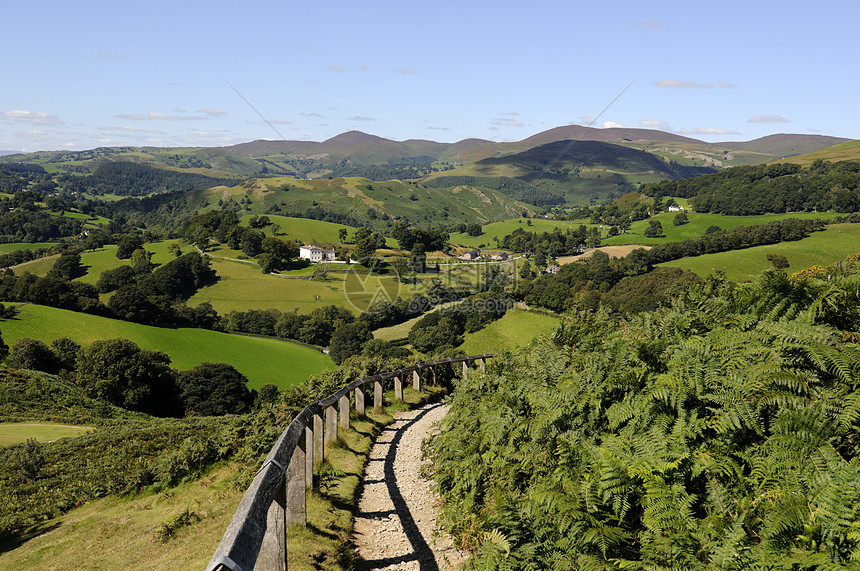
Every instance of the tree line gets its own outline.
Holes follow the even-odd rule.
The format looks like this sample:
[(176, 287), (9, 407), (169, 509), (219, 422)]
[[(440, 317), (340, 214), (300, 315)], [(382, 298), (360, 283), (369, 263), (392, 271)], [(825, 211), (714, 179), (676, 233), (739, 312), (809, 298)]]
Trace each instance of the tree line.
[(691, 199), (691, 203), (697, 212), (708, 212), (729, 215), (747, 215), (807, 211), (834, 211), (843, 213), (860, 212), (860, 162), (852, 161), (829, 162), (818, 159), (807, 168), (792, 163), (734, 167), (718, 173), (672, 181), (668, 180), (653, 184), (643, 185), (639, 191), (653, 197), (677, 196)]

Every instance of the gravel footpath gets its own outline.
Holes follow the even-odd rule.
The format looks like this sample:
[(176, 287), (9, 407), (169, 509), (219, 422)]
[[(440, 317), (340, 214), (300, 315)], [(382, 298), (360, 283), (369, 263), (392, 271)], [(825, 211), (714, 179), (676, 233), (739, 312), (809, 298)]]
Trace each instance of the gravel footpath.
[(458, 569), (466, 559), (467, 555), (456, 549), (451, 538), (437, 532), (436, 517), (438, 500), (431, 490), (431, 482), (420, 477), (421, 459), (421, 444), (429, 433), (434, 423), (442, 419), (448, 410), (447, 405), (434, 403), (398, 415), (394, 423), (386, 427), (373, 446), (364, 477), (364, 486), (355, 520), (354, 540), (359, 558), (357, 570), (382, 569), (413, 570), (429, 571)]

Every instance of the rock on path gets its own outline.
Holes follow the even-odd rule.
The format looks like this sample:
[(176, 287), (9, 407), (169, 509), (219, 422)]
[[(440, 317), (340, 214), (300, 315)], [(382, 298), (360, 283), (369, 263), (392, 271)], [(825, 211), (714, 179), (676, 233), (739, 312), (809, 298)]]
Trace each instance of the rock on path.
[(447, 411), (447, 405), (435, 403), (399, 415), (393, 424), (386, 427), (373, 446), (364, 477), (364, 487), (360, 500), (354, 528), (354, 540), (360, 560), (356, 565), (359, 570), (386, 569), (432, 571), (458, 569), (465, 560), (467, 555), (455, 548), (450, 537), (439, 533), (436, 525), (437, 499), (431, 490), (431, 482), (420, 477), (421, 462), (421, 444), (429, 433), (433, 424), (443, 418)]

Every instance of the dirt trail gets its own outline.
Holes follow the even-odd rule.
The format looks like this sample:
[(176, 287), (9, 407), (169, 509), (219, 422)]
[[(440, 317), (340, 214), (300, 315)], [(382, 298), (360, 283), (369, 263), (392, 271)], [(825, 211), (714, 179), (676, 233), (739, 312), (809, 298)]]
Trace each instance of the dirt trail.
[(360, 559), (356, 566), (358, 570), (386, 569), (432, 571), (458, 569), (466, 559), (466, 555), (455, 548), (450, 537), (437, 533), (436, 516), (438, 500), (431, 490), (431, 482), (420, 477), (419, 472), (422, 465), (420, 449), (433, 424), (445, 416), (448, 406), (436, 403), (398, 415), (397, 420), (383, 431), (373, 447), (364, 478), (364, 486), (355, 523), (354, 539)]

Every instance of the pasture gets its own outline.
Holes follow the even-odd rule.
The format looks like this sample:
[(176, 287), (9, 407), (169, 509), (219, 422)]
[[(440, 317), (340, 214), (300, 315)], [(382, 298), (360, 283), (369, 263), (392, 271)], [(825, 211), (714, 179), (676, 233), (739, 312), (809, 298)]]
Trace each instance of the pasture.
[(477, 332), (465, 334), (463, 343), (458, 347), (468, 355), (488, 353), (496, 353), (527, 345), (533, 338), (552, 332), (556, 325), (560, 322), (558, 317), (542, 313), (513, 309), (508, 311), (505, 315)]
[(814, 265), (826, 266), (843, 259), (848, 255), (860, 252), (860, 224), (833, 224), (823, 231), (814, 233), (802, 240), (686, 258), (660, 264), (667, 267), (678, 267), (688, 269), (703, 277), (722, 270), (728, 278), (737, 281), (744, 281), (754, 277), (772, 266), (767, 259), (767, 254), (772, 253), (785, 255), (790, 265), (786, 270), (790, 274)]
[(170, 356), (173, 367), (182, 370), (193, 368), (203, 362), (217, 362), (230, 364), (247, 377), (249, 388), (258, 388), (267, 383), (286, 389), (323, 370), (335, 367), (330, 358), (314, 349), (281, 340), (229, 334), (201, 329), (184, 328), (170, 329), (149, 326), (37, 305), (21, 305), (17, 317), (2, 322), (3, 341), (10, 347), (21, 338), (28, 337), (49, 343), (55, 339), (64, 336), (84, 345), (99, 340), (118, 338), (129, 339), (144, 349), (163, 351)]

